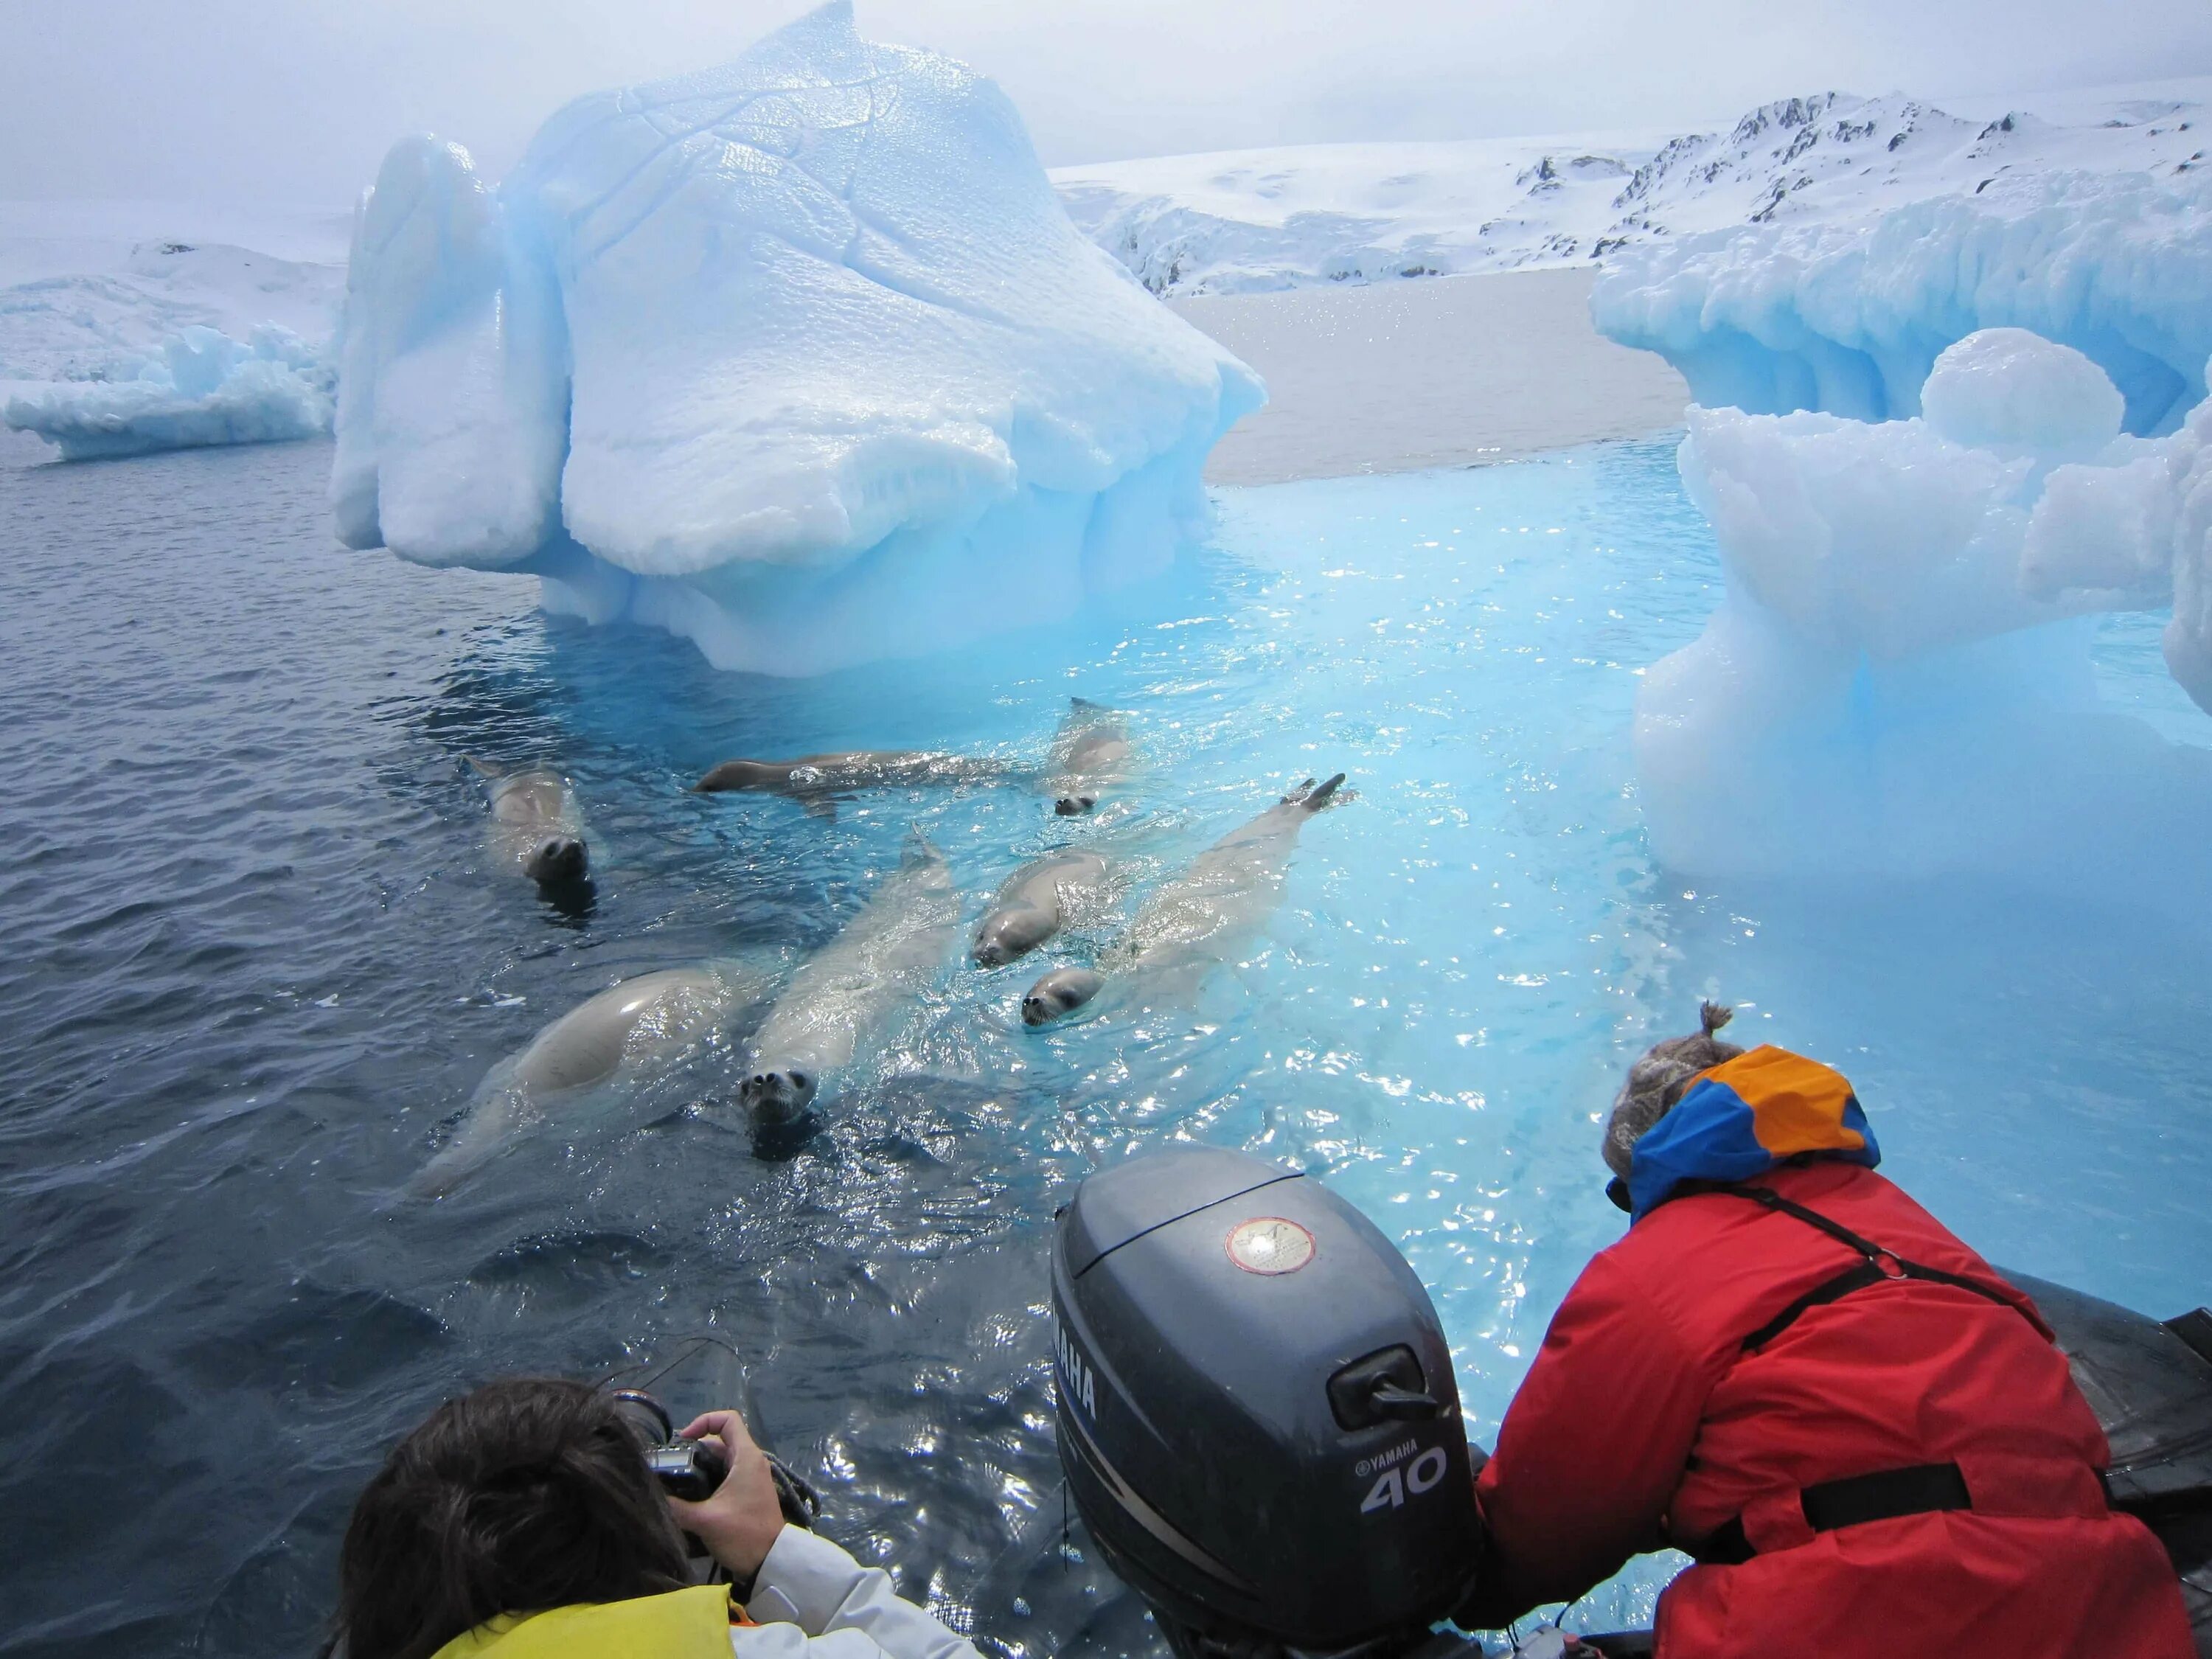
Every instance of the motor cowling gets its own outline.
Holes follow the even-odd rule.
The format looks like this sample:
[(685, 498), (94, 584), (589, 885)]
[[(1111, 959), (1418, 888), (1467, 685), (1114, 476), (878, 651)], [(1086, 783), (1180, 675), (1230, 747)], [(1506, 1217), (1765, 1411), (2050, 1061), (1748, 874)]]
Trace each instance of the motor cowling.
[(1060, 1218), (1053, 1258), (1059, 1446), (1072, 1498), (1109, 1565), (1144, 1597), (1182, 1650), (1340, 1652), (1415, 1639), (1467, 1597), (1480, 1557), (1470, 1456), (1447, 1346), (1429, 1297), (1403, 1256), (1364, 1216), (1313, 1179), (1243, 1153), (1193, 1147), (1144, 1156), (1087, 1178)]

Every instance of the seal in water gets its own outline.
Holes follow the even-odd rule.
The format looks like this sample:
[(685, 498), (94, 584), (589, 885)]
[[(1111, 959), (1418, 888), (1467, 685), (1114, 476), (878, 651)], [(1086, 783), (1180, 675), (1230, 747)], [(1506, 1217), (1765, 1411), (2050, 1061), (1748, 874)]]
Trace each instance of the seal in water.
[(565, 779), (549, 770), (537, 769), (512, 772), (471, 757), (466, 762), (489, 784), (491, 808), (490, 845), (494, 856), (546, 888), (574, 887), (588, 876), (588, 855), (574, 797)]
[(1077, 816), (1091, 811), (1110, 790), (1127, 781), (1134, 757), (1121, 714), (1081, 697), (1074, 697), (1054, 738), (1042, 788), (1054, 799), (1054, 811), (1060, 816)]
[(998, 782), (1017, 771), (1012, 763), (990, 757), (972, 757), (933, 751), (883, 750), (817, 754), (781, 761), (733, 759), (715, 765), (693, 787), (697, 793), (753, 792), (774, 793), (799, 801), (811, 813), (835, 817), (835, 796), (862, 789)]
[(599, 1085), (614, 1083), (633, 1087), (665, 1073), (689, 1053), (725, 1030), (736, 1018), (764, 998), (774, 981), (774, 969), (732, 961), (711, 961), (632, 977), (589, 999), (541, 1030), (526, 1048), (492, 1067), (474, 1093), (466, 1115), (449, 1142), (408, 1185), (413, 1196), (438, 1197), (504, 1149), (514, 1135), (556, 1111), (584, 1103)]
[(1042, 976), (1022, 999), (1024, 1024), (1042, 1026), (1090, 1003), (1106, 986), (1127, 981), (1193, 984), (1245, 933), (1265, 920), (1281, 899), (1285, 865), (1304, 823), (1334, 800), (1346, 775), (1340, 773), (1317, 787), (1310, 778), (1280, 801), (1222, 838), (1141, 904), (1127, 934), (1104, 954), (1098, 970), (1058, 969)]
[(951, 954), (958, 927), (958, 900), (944, 854), (917, 834), (899, 869), (885, 878), (839, 934), (798, 969), (754, 1037), (748, 1077), (739, 1094), (757, 1126), (787, 1123), (805, 1115), (828, 1080), (879, 1038), (902, 1009), (921, 998)]
[(993, 907), (977, 927), (972, 953), (975, 962), (987, 969), (1002, 966), (1030, 952), (1061, 929), (1070, 906), (1103, 890), (1106, 871), (1105, 860), (1093, 852), (1065, 848), (1038, 859), (1018, 870), (1001, 887)]

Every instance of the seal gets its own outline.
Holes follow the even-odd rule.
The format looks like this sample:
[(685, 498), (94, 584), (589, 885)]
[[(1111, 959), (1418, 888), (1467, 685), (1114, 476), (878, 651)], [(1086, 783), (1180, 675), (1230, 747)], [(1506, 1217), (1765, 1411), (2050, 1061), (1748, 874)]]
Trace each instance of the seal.
[(471, 756), (466, 763), (489, 786), (491, 811), (489, 846), (494, 857), (549, 890), (581, 885), (589, 874), (588, 853), (574, 797), (566, 780), (550, 770), (534, 769), (512, 772)]
[(1091, 811), (1112, 791), (1126, 781), (1133, 766), (1134, 753), (1120, 713), (1081, 697), (1073, 697), (1054, 741), (1042, 784), (1044, 792), (1054, 798), (1056, 815), (1078, 816)]
[(693, 787), (695, 793), (753, 792), (772, 793), (799, 801), (811, 813), (835, 818), (835, 797), (864, 789), (999, 782), (1019, 770), (1012, 763), (993, 757), (975, 757), (934, 751), (869, 750), (807, 755), (791, 760), (732, 759), (713, 767)]
[(1103, 891), (1106, 862), (1099, 854), (1079, 849), (1064, 849), (1035, 860), (1013, 873), (1000, 890), (991, 910), (984, 916), (975, 935), (971, 956), (978, 964), (989, 969), (1002, 966), (1031, 951), (1061, 930), (1070, 908)]
[(1105, 975), (1095, 970), (1079, 967), (1064, 967), (1049, 971), (1039, 979), (1023, 997), (1022, 1010), (1024, 1024), (1034, 1027), (1045, 1024), (1089, 1003), (1107, 983)]
[(1030, 1027), (1047, 1024), (1090, 1003), (1109, 985), (1141, 983), (1153, 988), (1188, 989), (1273, 911), (1281, 899), (1287, 861), (1305, 823), (1335, 800), (1346, 775), (1340, 773), (1317, 786), (1310, 778), (1281, 800), (1223, 837), (1142, 902), (1127, 933), (1103, 956), (1098, 971), (1062, 968), (1042, 975), (1022, 999), (1022, 1019)]
[(411, 1196), (438, 1197), (502, 1152), (515, 1136), (556, 1113), (572, 1113), (608, 1085), (631, 1089), (666, 1073), (690, 1054), (723, 1033), (742, 1013), (764, 999), (775, 979), (773, 966), (716, 960), (635, 975), (598, 994), (544, 1027), (524, 1048), (492, 1066), (472, 1095), (466, 1114), (447, 1144), (408, 1185)]
[(740, 1099), (757, 1126), (787, 1124), (806, 1115), (829, 1084), (889, 1029), (896, 1016), (925, 993), (951, 954), (958, 927), (958, 900), (944, 854), (917, 833), (898, 869), (881, 882), (860, 911), (827, 945), (801, 965), (774, 1004), (755, 1037)]

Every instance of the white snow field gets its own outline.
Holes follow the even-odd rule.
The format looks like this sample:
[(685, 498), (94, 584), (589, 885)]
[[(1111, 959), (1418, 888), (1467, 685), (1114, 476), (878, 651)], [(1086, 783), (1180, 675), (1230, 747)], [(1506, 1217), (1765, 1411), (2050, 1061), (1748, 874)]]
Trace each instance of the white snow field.
[(411, 139), (395, 148), (362, 211), (350, 266), (331, 498), (342, 538), (421, 562), (538, 573), (550, 608), (600, 622), (636, 620), (690, 636), (718, 665), (788, 675), (946, 647), (1006, 627), (1069, 615), (1085, 595), (1158, 570), (1206, 520), (1200, 471), (1215, 440), (1264, 395), (1249, 369), (1158, 302), (1070, 224), (1012, 106), (993, 83), (937, 55), (861, 41), (847, 0), (835, 0), (717, 70), (580, 99), (551, 118), (498, 190), (483, 186), (458, 146)]
[(1836, 92), (1778, 100), (1747, 112), (1728, 131), (1702, 134), (1625, 133), (1438, 143), (1324, 145), (1167, 157), (1058, 169), (1053, 177), (1077, 222), (1157, 292), (1173, 295), (1256, 292), (1309, 285), (1611, 261), (1619, 251), (1733, 227), (1856, 221), (1917, 200), (1972, 195), (1988, 180), (2065, 172), (2181, 179), (2203, 164), (2198, 153), (2212, 146), (2212, 77), (2038, 96), (2043, 115), (2000, 108), (1966, 118), (1898, 94), (1869, 99)]
[(1635, 736), (1641, 795), (1655, 852), (1686, 875), (1924, 873), (1960, 866), (2065, 870), (2075, 882), (2155, 891), (2172, 850), (2196, 846), (2212, 805), (2212, 748), (2168, 742), (2142, 720), (2099, 707), (2087, 648), (2100, 613), (2175, 608), (2164, 637), (2168, 666), (2199, 703), (2212, 711), (2212, 402), (2164, 439), (2124, 435), (2122, 393), (2087, 356), (2019, 329), (1973, 333), (1937, 357), (1917, 417), (1871, 424), (1825, 413), (1692, 409), (1679, 465), (1688, 494), (1714, 527), (1728, 586), (1699, 640), (1651, 667), (1639, 694)]
[(66, 458), (312, 435), (331, 427), (331, 371), (325, 360), (343, 292), (347, 213), (131, 202), (0, 202), (0, 420), (58, 444)]

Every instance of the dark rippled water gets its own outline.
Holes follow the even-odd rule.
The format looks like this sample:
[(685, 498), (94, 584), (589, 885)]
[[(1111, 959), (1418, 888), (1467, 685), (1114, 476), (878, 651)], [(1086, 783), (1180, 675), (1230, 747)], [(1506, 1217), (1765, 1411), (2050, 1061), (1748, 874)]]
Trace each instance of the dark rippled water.
[[(1625, 447), (1534, 466), (1231, 494), (1218, 550), (1115, 614), (962, 655), (798, 684), (721, 676), (665, 635), (547, 623), (527, 585), (337, 550), (320, 508), (325, 450), (307, 445), (0, 472), (0, 1651), (13, 1656), (306, 1653), (316, 1641), (346, 1508), (384, 1448), (443, 1395), (501, 1371), (604, 1372), (710, 1330), (745, 1352), (771, 1436), (825, 1487), (830, 1532), (1002, 1648), (1105, 1650), (1146, 1643), (1144, 1625), (1075, 1566), (1025, 1571), (1058, 1533), (1042, 1272), (1053, 1206), (1095, 1164), (1177, 1134), (1251, 1147), (1320, 1169), (1404, 1243), (1438, 1296), (1479, 1433), (1487, 1434), (1574, 1270), (1620, 1228), (1600, 1194), (1593, 1118), (1632, 1048), (1719, 988), (1802, 1046), (1847, 1059), (1899, 1173), (1994, 1255), (2165, 1312), (2198, 1297), (2212, 1152), (2202, 923), (1965, 888), (1853, 896), (1688, 891), (1650, 866), (1637, 817), (1625, 734), (1638, 670), (1694, 635), (1714, 599), (1712, 552), (1660, 446)], [(489, 1066), (573, 1003), (630, 972), (704, 956), (811, 948), (832, 936), (918, 823), (948, 851), (972, 914), (1014, 863), (1070, 834), (1103, 837), (1141, 885), (1308, 774), (1347, 769), (1364, 799), (1310, 826), (1274, 924), (1192, 1009), (1028, 1037), (1012, 1018), (1027, 970), (949, 969), (792, 1158), (762, 1159), (728, 1109), (735, 1044), (586, 1119), (548, 1125), (440, 1204), (394, 1201)], [(1131, 708), (1151, 770), (1126, 813), (1071, 829), (1018, 787), (856, 801), (828, 823), (777, 800), (690, 796), (684, 786), (724, 756), (870, 745), (1040, 753), (1070, 692)], [(593, 904), (559, 910), (489, 860), (470, 756), (557, 763), (575, 779), (601, 870)], [(2204, 725), (2156, 670), (2153, 629), (2116, 623), (2100, 653), (2109, 687), (2189, 742)], [(1659, 1573), (1644, 1569), (1601, 1608), (1633, 1618)]]

